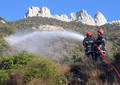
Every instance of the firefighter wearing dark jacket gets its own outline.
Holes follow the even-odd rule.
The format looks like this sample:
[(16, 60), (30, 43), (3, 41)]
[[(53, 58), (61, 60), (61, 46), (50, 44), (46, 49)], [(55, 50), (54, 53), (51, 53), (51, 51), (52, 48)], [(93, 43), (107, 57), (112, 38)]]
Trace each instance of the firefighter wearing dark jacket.
[(86, 39), (85, 37), (83, 41), (83, 45), (85, 48), (85, 53), (87, 56), (90, 61), (93, 57), (93, 48), (94, 42), (94, 38), (92, 37), (93, 33), (89, 32), (86, 34)]
[[(98, 29), (97, 33), (98, 31), (98, 37), (95, 42), (95, 45), (101, 49), (104, 54), (105, 54), (106, 49), (105, 48), (105, 43), (106, 41), (104, 37), (104, 31), (102, 29)], [(102, 55), (98, 49), (96, 48), (95, 52), (96, 50), (95, 55), (97, 61), (97, 58), (100, 58), (101, 61), (104, 60), (104, 56), (102, 56)]]

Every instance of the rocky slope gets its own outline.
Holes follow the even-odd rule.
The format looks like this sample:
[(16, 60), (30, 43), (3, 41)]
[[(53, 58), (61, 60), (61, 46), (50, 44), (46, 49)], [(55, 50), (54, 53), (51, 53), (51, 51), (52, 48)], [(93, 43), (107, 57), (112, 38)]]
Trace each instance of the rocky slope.
[(76, 13), (71, 13), (71, 20), (79, 21), (85, 24), (92, 25), (96, 25), (94, 19), (86, 12), (88, 11), (82, 10)]
[(45, 17), (52, 17), (49, 9), (45, 7), (40, 8), (36, 7), (32, 7), (30, 8), (29, 8), (27, 13), (26, 14), (25, 18), (28, 17), (40, 16)]
[(6, 24), (4, 23), (6, 23), (5, 18), (4, 20), (1, 16), (0, 18), (0, 23)]
[(32, 29), (37, 29), (47, 31), (51, 31), (60, 30), (64, 30), (64, 28), (59, 26), (49, 25), (39, 25), (41, 26), (32, 27)]
[(94, 19), (97, 26), (98, 25), (99, 26), (104, 24), (108, 22), (107, 21), (104, 16), (101, 12), (97, 12), (97, 14), (96, 14)]
[(103, 25), (107, 23), (107, 21), (102, 13), (99, 12), (96, 14), (94, 19), (88, 14), (86, 10), (82, 10), (78, 12), (75, 12), (70, 14), (70, 18), (68, 18), (68, 16), (64, 14), (65, 15), (56, 15), (54, 16), (51, 14), (49, 9), (45, 7), (40, 8), (38, 7), (31, 7), (30, 9), (29, 7), (27, 14), (26, 12), (25, 18), (30, 17), (39, 16), (43, 17), (54, 18), (59, 20), (68, 22), (72, 21), (76, 21), (79, 22), (77, 21), (84, 23), (84, 24), (93, 25), (99, 25), (97, 26)]
[(117, 21), (113, 21), (108, 24), (113, 24), (120, 25), (120, 20), (115, 20)]

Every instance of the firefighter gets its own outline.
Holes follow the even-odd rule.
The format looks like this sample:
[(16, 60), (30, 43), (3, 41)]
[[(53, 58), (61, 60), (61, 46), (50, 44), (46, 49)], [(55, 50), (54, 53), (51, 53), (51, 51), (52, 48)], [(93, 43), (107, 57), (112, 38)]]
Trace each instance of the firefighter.
[[(98, 29), (97, 33), (98, 31), (98, 37), (95, 42), (95, 45), (99, 48), (100, 48), (103, 53), (105, 54), (106, 49), (105, 48), (105, 43), (106, 41), (104, 37), (104, 33), (103, 29)], [(96, 48), (95, 51), (95, 56), (96, 60), (95, 58), (96, 62), (98, 58), (102, 61), (104, 60), (104, 57), (96, 47), (94, 48)]]
[(93, 37), (92, 38), (93, 33), (89, 32), (87, 32), (86, 36), (83, 41), (83, 45), (85, 48), (85, 53), (87, 56), (90, 61), (93, 57), (93, 49), (94, 41), (95, 41)]

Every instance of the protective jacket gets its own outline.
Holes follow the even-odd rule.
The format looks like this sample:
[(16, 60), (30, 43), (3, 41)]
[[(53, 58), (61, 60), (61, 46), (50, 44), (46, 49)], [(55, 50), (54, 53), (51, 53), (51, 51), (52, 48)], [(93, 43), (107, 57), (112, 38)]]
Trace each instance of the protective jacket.
[(83, 45), (85, 48), (85, 53), (88, 54), (92, 52), (93, 52), (94, 49), (93, 44), (94, 46), (94, 41), (95, 41), (93, 37), (89, 36), (87, 36), (83, 41)]
[(106, 50), (105, 47), (105, 43), (106, 41), (104, 37), (102, 36), (98, 36), (97, 41), (96, 39), (95, 43), (99, 48), (100, 46), (100, 48), (103, 52), (104, 54)]

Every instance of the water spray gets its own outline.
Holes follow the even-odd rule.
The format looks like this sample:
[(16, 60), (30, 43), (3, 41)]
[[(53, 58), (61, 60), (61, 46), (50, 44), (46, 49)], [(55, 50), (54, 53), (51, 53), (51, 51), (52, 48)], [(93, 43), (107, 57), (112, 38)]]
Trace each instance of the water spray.
[(22, 34), (16, 34), (18, 33), (9, 36), (5, 38), (5, 39), (8, 43), (12, 45), (17, 44), (21, 42), (25, 41), (30, 38), (34, 40), (35, 37), (39, 37), (41, 39), (53, 39), (51, 38), (55, 39), (54, 38), (62, 37), (68, 39), (73, 39), (78, 41), (82, 41), (84, 38), (85, 37), (81, 34), (75, 32), (67, 31), (32, 31), (34, 32), (24, 34), (20, 33)]
[[(76, 42), (76, 41), (79, 42), (83, 41), (84, 37), (82, 34), (70, 31), (41, 31), (35, 30), (37, 31), (33, 31), (28, 33), (16, 33), (7, 37), (5, 37), (5, 39), (11, 47), (13, 47), (21, 51), (25, 50), (26, 51), (34, 53), (41, 54), (45, 55), (45, 56), (49, 54), (53, 54), (50, 56), (62, 56), (61, 54), (64, 52), (63, 45), (63, 42), (59, 43), (63, 46), (58, 46), (56, 44), (56, 46), (52, 43), (57, 43), (57, 42), (62, 40), (60, 39), (70, 40)], [(52, 52), (52, 50), (56, 51), (57, 52)]]

